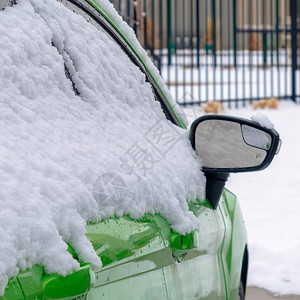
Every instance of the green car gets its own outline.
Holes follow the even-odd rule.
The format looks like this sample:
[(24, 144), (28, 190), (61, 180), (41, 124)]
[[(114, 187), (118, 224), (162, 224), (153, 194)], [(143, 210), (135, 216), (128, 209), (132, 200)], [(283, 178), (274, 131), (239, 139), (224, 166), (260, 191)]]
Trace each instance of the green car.
[[(170, 224), (159, 214), (146, 214), (139, 221), (128, 216), (110, 218), (104, 221), (87, 225), (87, 236), (104, 265), (96, 272), (91, 265), (80, 261), (76, 252), (70, 245), (68, 250), (80, 264), (80, 269), (64, 277), (57, 274), (46, 274), (42, 266), (35, 265), (32, 269), (20, 272), (15, 278), (11, 278), (1, 299), (13, 300), (28, 299), (107, 299), (111, 300), (124, 299), (176, 299), (180, 300), (197, 299), (245, 299), (249, 256), (245, 226), (238, 201), (235, 195), (224, 187), (230, 173), (261, 170), (267, 167), (278, 152), (281, 144), (278, 133), (274, 129), (261, 126), (258, 122), (226, 116), (208, 115), (195, 120), (189, 131), (191, 146), (203, 161), (203, 171), (206, 177), (206, 199), (189, 202), (189, 209), (199, 220), (200, 227), (191, 233), (183, 235), (173, 231)], [(161, 80), (134, 40), (121, 27), (119, 22), (100, 4), (105, 1), (81, 0), (59, 0), (65, 7), (82, 16), (100, 30), (104, 30), (142, 71), (151, 85), (156, 98), (160, 103), (166, 118), (177, 126), (186, 129), (186, 123), (180, 112), (173, 104), (169, 94)], [(65, 76), (70, 76), (68, 69)], [(11, 1), (4, 1), (7, 5)], [(77, 89), (73, 86), (75, 94)]]

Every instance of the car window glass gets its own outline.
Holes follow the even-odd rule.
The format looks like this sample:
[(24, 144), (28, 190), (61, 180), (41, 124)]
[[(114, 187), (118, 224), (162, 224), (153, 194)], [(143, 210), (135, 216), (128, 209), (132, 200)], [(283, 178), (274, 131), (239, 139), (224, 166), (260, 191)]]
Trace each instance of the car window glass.
[[(125, 49), (124, 45), (120, 44), (121, 37), (118, 34), (119, 41), (116, 40), (116, 34), (114, 37), (111, 32), (112, 28), (107, 24), (110, 30), (104, 28), (102, 24), (91, 14), (81, 8), (72, 1), (66, 0), (59, 0), (61, 3), (74, 12), (84, 17), (85, 19), (99, 30), (105, 33), (109, 39), (113, 41), (119, 45), (122, 51), (126, 53), (134, 64), (138, 66), (145, 75), (146, 81), (150, 83), (156, 100), (160, 102), (163, 111), (167, 119), (171, 121), (172, 123), (176, 124), (169, 109), (166, 104), (162, 100), (157, 90), (149, 80), (149, 75), (146, 70), (140, 62), (139, 64), (137, 59), (134, 54), (129, 48)], [(75, 94), (78, 94), (78, 91), (76, 89), (71, 76), (70, 78), (70, 73), (67, 67), (65, 65), (65, 69), (67, 78), (71, 80), (72, 84)]]

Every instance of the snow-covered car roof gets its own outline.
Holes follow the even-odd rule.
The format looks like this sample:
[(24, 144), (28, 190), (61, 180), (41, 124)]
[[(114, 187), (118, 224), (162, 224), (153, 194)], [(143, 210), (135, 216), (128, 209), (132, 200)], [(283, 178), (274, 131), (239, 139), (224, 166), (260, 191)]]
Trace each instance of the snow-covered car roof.
[[(117, 44), (104, 32), (97, 29), (82, 17), (73, 13), (55, 0), (19, 0), (17, 4), (0, 12), (0, 108), (1, 112), (0, 127), (0, 176), (1, 180), (0, 199), (1, 204), (0, 217), (0, 294), (2, 294), (9, 279), (17, 275), (20, 269), (30, 268), (37, 263), (44, 266), (46, 272), (65, 275), (78, 268), (78, 264), (67, 250), (67, 242), (73, 247), (81, 260), (92, 263), (96, 269), (102, 264), (85, 235), (86, 222), (97, 222), (115, 215), (119, 217), (128, 213), (132, 218), (140, 218), (146, 213), (159, 213), (168, 220), (174, 230), (181, 233), (190, 232), (198, 226), (197, 219), (188, 209), (187, 201), (204, 197), (205, 179), (200, 170), (201, 164), (192, 149), (185, 130), (178, 127), (166, 120), (159, 103), (155, 100), (151, 86), (145, 79), (145, 75), (130, 60)], [(119, 188), (120, 193), (104, 189), (112, 179)], [(104, 10), (113, 11), (109, 1), (98, 1)], [(118, 18), (118, 26), (123, 27), (122, 22)]]

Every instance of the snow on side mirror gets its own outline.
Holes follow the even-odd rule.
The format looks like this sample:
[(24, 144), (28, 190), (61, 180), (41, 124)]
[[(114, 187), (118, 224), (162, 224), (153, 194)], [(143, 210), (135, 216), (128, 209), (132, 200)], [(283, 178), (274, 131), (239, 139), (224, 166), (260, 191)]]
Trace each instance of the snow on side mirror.
[(281, 143), (279, 136), (276, 130), (263, 127), (257, 123), (249, 120), (234, 117), (218, 115), (208, 115), (199, 118), (193, 122), (190, 131), (190, 139), (193, 147), (202, 160), (204, 172), (241, 172), (262, 170), (268, 166), (279, 151)]

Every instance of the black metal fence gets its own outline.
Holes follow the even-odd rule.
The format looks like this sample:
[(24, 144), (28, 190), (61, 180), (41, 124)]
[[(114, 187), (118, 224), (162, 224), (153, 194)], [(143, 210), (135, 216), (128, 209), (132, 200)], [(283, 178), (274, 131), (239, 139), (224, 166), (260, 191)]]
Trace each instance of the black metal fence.
[(300, 0), (111, 0), (124, 18), (135, 31), (140, 42), (146, 48), (165, 80), (177, 102), (183, 105), (198, 104), (210, 101), (216, 101), (227, 102), (230, 107), (234, 101), (236, 107), (241, 103), (245, 104), (257, 100), (270, 98), (300, 100), (300, 78), (298, 52), (300, 45)]

